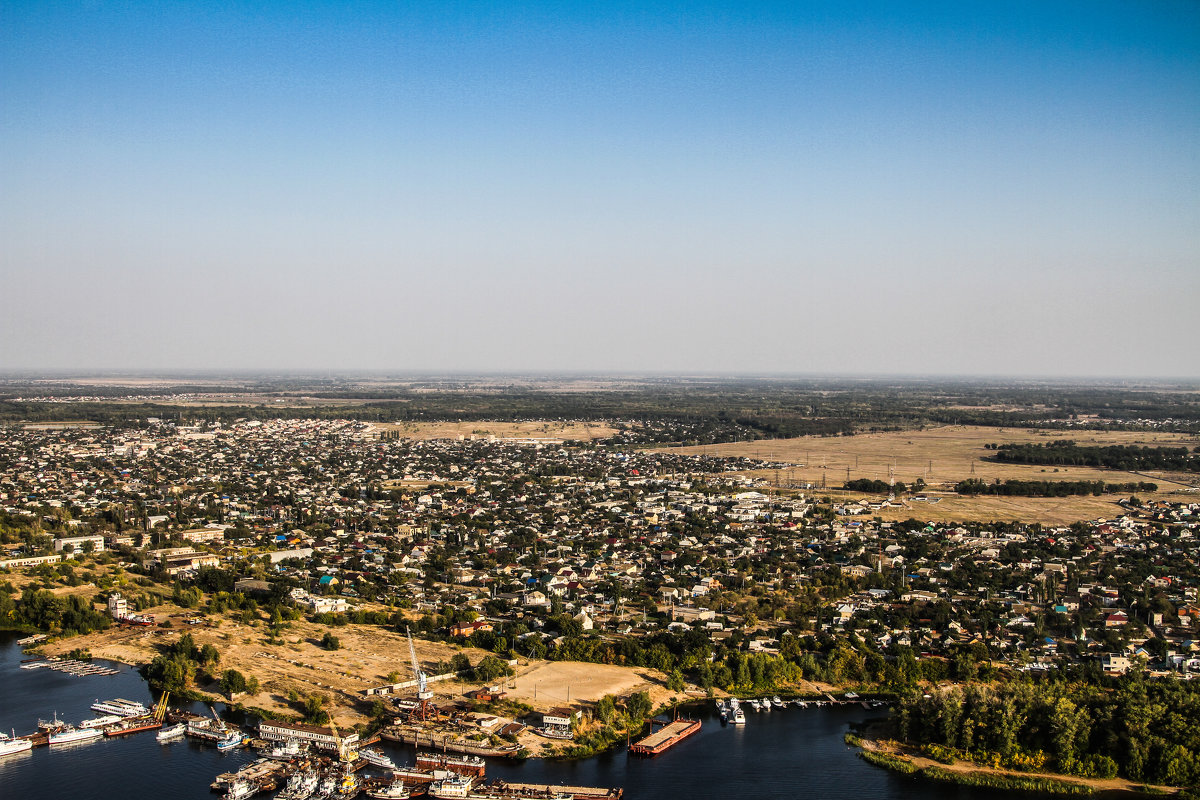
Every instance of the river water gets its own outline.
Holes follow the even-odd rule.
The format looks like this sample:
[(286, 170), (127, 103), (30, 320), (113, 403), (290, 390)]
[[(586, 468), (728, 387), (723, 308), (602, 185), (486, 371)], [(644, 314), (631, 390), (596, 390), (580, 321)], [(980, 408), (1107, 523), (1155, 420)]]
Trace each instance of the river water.
[[(722, 726), (710, 704), (698, 711), (704, 724), (698, 733), (654, 759), (629, 755), (622, 749), (578, 762), (532, 760), (516, 763), (489, 761), (487, 777), (532, 783), (624, 787), (628, 800), (687, 798), (728, 798), (851, 800), (913, 798), (917, 800), (998, 800), (1008, 793), (937, 784), (893, 774), (863, 762), (841, 739), (850, 726), (878, 716), (882, 712), (855, 706), (749, 712), (746, 726)], [(0, 758), (0, 799), (55, 798), (110, 800), (129, 798), (214, 798), (208, 786), (217, 774), (235, 769), (255, 759), (252, 751), (221, 752), (186, 739), (163, 745), (149, 732), (71, 745), (37, 748), (32, 752)], [(98, 715), (88, 709), (96, 699), (123, 698), (153, 703), (147, 686), (133, 668), (104, 662), (121, 670), (119, 675), (76, 677), (44, 669), (20, 670), (22, 654), (12, 635), (0, 634), (0, 730), (15, 729), (18, 735), (33, 732), (39, 718), (48, 718), (54, 713), (73, 724)], [(384, 742), (380, 745), (398, 763), (412, 763), (413, 749)]]

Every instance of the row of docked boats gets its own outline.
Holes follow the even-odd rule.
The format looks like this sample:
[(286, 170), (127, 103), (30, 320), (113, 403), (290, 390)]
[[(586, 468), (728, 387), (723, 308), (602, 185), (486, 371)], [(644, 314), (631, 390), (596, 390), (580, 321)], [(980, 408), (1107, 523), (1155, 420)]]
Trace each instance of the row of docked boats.
[(315, 750), (306, 742), (286, 741), (261, 745), (259, 760), (235, 772), (219, 776), (212, 786), (227, 800), (243, 800), (261, 792), (276, 790), (275, 800), (344, 800), (362, 795), (375, 800), (409, 800), (414, 797), (435, 800), (596, 800), (621, 797), (621, 789), (512, 784), (501, 781), (484, 783), (486, 764), (481, 757), (461, 754), (418, 752), (415, 766), (398, 767), (394, 761), (378, 749), (367, 747), (342, 752), (339, 759)]
[(745, 713), (738, 698), (731, 697), (726, 700), (718, 699), (716, 702), (722, 723), (745, 724), (746, 720)]
[(39, 719), (37, 732), (20, 738), (15, 735), (0, 737), (0, 756), (27, 750), (36, 745), (58, 745), (94, 741), (106, 736), (113, 737), (157, 729), (158, 742), (169, 742), (190, 734), (213, 743), (223, 751), (244, 745), (247, 740), (240, 730), (231, 728), (218, 719), (197, 718), (164, 726), (167, 696), (164, 695), (154, 709), (148, 709), (144, 704), (120, 698), (94, 702), (90, 708), (94, 711), (102, 712), (100, 716), (84, 720), (76, 725), (60, 719), (56, 711), (51, 720)]
[(91, 705), (91, 710), (101, 712), (101, 716), (81, 721), (77, 726), (58, 719), (56, 712), (52, 720), (39, 720), (38, 727), (47, 737), (47, 744), (52, 745), (89, 741), (105, 736), (112, 737), (161, 728), (161, 715), (153, 712), (141, 703), (118, 698), (113, 700), (97, 701)]
[[(38, 730), (47, 734), (47, 744), (56, 745), (86, 741), (100, 738), (104, 736), (104, 728), (95, 724), (86, 727), (82, 724), (78, 727), (58, 719), (56, 712), (52, 720), (38, 720)], [(94, 719), (87, 722), (95, 723)]]
[(878, 700), (867, 701), (861, 700), (857, 694), (849, 692), (844, 695), (844, 700), (806, 700), (800, 699), (784, 700), (777, 696), (751, 699), (744, 702), (735, 697), (724, 699), (719, 698), (715, 701), (722, 723), (744, 724), (745, 720), (744, 708), (748, 706), (755, 711), (767, 711), (786, 708), (790, 705), (798, 708), (823, 707), (842, 703), (859, 702), (865, 707), (870, 708), (886, 706), (886, 701)]

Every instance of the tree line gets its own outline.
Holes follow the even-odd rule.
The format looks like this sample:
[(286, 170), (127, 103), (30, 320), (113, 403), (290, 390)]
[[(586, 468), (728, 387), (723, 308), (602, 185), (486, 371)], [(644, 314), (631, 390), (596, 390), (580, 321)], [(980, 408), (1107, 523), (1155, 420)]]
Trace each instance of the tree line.
[(1109, 778), (1119, 775), (1131, 780), (1190, 787), (1200, 782), (1200, 694), (1200, 686), (1182, 681), (1149, 681), (1134, 675), (1090, 681), (1067, 680), (1063, 677), (1035, 680), (1025, 676), (994, 683), (947, 687), (928, 694), (913, 692), (903, 695), (898, 705), (896, 722), (901, 739), (924, 747), (926, 753), (942, 761), (959, 756), (987, 765), (1024, 770), (1052, 768), (1063, 773), (1088, 777)]
[(1148, 492), (1157, 491), (1158, 485), (1152, 482), (1106, 483), (1102, 481), (1059, 481), (997, 480), (991, 483), (978, 479), (968, 479), (955, 484), (955, 492), (965, 495), (988, 495), (1046, 497), (1060, 497), (1076, 495), (1098, 495), (1107, 493)]
[(1058, 466), (1086, 466), (1131, 471), (1154, 469), (1160, 470), (1200, 471), (1200, 446), (1191, 452), (1185, 447), (1143, 447), (1127, 445), (1095, 446), (1082, 446), (1071, 440), (1064, 439), (1046, 443), (1030, 443), (988, 444), (984, 447), (995, 452), (990, 460), (998, 462)]
[(12, 597), (12, 584), (6, 582), (5, 586), (0, 587), (0, 628), (23, 630), (28, 629), (51, 632), (58, 632), (66, 636), (89, 633), (109, 628), (112, 622), (108, 615), (96, 611), (90, 599), (77, 594), (59, 596), (48, 590), (26, 585), (19, 597)]

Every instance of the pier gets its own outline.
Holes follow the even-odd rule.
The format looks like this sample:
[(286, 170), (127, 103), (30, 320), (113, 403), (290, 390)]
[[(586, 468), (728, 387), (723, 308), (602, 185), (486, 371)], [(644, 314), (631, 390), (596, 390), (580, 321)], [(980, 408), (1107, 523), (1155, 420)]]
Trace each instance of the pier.
[(105, 676), (118, 674), (119, 670), (73, 659), (63, 659), (51, 658), (40, 660), (31, 660), (21, 664), (19, 668), (27, 670), (45, 668), (78, 677), (97, 675)]
[(700, 720), (678, 719), (667, 724), (657, 731), (653, 731), (653, 720), (651, 724), (652, 733), (629, 746), (630, 752), (642, 755), (656, 755), (672, 747), (698, 731), (701, 726)]

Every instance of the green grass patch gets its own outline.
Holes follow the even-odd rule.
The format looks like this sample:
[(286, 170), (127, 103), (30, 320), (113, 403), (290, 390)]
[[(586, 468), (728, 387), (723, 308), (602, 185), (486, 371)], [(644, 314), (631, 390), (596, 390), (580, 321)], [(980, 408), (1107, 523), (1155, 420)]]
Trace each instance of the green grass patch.
[(936, 780), (974, 787), (991, 788), (1012, 791), (1032, 792), (1057, 795), (1093, 795), (1096, 789), (1083, 784), (1049, 778), (1026, 776), (1015, 776), (1002, 774), (978, 772), (958, 772), (944, 769), (940, 767), (930, 767), (920, 772), (923, 776)]

